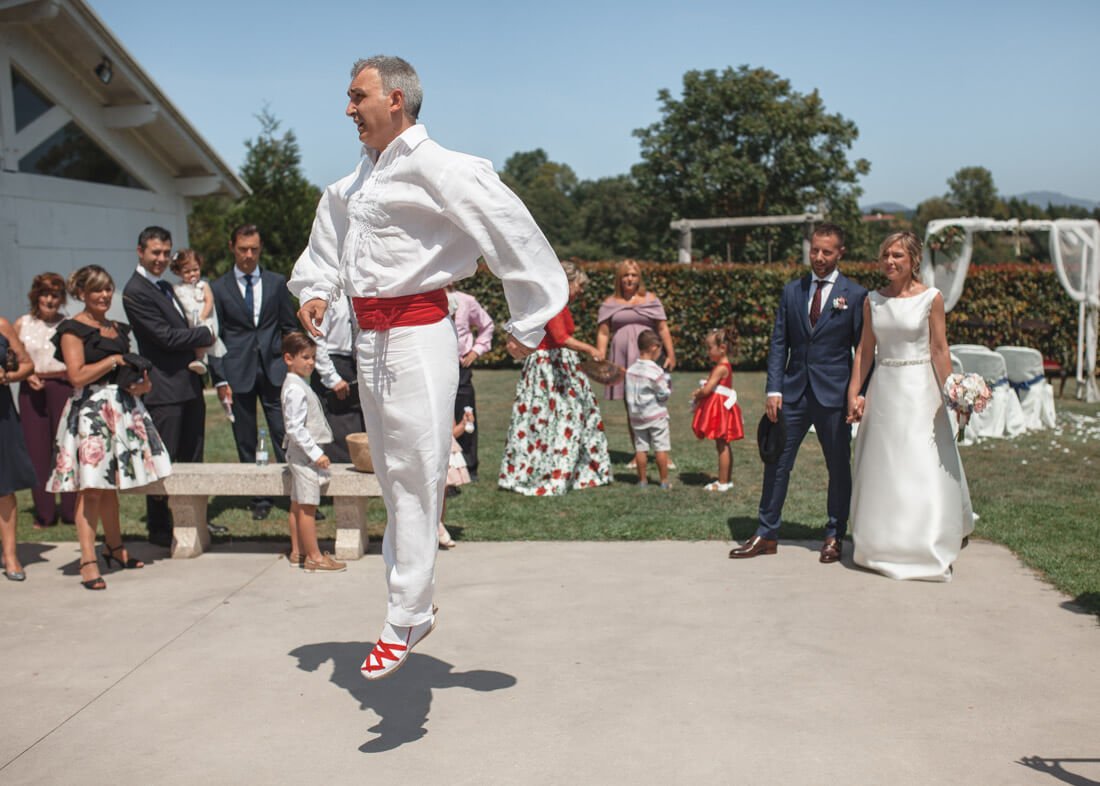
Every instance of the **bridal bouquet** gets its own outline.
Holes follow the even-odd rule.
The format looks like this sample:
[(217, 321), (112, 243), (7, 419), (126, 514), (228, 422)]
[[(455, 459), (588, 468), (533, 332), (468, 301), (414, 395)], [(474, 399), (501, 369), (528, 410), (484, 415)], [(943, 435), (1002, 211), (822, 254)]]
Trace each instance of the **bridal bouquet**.
[[(990, 389), (981, 375), (974, 373), (965, 374), (951, 373), (943, 384), (943, 393), (947, 406), (960, 414), (969, 416), (973, 413), (983, 411), (991, 399), (992, 395)], [(956, 437), (957, 441), (962, 441), (966, 424), (960, 424)]]

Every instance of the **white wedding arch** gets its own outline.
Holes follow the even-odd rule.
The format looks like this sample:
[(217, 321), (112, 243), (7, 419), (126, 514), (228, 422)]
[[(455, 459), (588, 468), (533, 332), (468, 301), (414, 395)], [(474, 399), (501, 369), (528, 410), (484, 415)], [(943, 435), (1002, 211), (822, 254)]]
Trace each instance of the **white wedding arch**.
[[(1090, 402), (1100, 401), (1100, 393), (1096, 381), (1098, 318), (1100, 314), (1100, 222), (1092, 219), (1022, 220), (999, 220), (987, 218), (966, 217), (962, 218), (932, 220), (927, 227), (920, 275), (924, 283), (938, 288), (943, 294), (946, 310), (950, 311), (961, 297), (973, 249), (973, 233), (999, 231), (1026, 232), (1049, 231), (1051, 256), (1058, 279), (1068, 295), (1079, 304), (1079, 320), (1077, 345), (1076, 396)], [(939, 248), (933, 251), (931, 241), (939, 238)]]

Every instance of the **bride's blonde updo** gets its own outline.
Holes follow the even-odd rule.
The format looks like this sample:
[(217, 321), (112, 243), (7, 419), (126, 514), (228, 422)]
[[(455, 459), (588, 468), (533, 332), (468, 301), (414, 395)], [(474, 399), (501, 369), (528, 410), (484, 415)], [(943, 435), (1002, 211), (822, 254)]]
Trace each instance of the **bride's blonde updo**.
[(916, 234), (910, 231), (900, 231), (888, 235), (881, 243), (878, 253), (878, 261), (882, 262), (889, 248), (895, 244), (900, 244), (910, 259), (913, 279), (919, 279), (922, 254), (922, 243)]

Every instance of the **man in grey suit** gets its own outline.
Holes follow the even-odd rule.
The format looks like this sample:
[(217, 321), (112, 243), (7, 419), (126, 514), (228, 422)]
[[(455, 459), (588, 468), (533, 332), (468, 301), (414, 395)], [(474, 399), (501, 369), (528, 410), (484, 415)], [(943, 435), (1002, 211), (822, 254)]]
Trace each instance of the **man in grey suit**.
[[(234, 418), (233, 430), (240, 462), (252, 463), (256, 460), (257, 440), (257, 400), (263, 408), (270, 436), (267, 449), (274, 452), (278, 461), (284, 461), (282, 443), (285, 431), (280, 402), (280, 390), (287, 373), (281, 350), (282, 336), (299, 328), (284, 276), (259, 267), (262, 244), (259, 228), (248, 223), (233, 230), (229, 244), (235, 260), (234, 269), (212, 282), (212, 288), (219, 325), (219, 334), (227, 350), (222, 358), (211, 358), (211, 372), (220, 401), (230, 403)], [(253, 503), (253, 519), (266, 519), (271, 509), (271, 499), (257, 498)]]

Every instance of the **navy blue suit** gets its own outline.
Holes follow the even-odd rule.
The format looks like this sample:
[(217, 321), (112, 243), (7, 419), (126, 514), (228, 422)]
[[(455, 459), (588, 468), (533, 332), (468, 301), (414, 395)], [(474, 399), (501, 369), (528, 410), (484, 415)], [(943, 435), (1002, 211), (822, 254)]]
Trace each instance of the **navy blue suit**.
[(280, 462), (284, 461), (282, 443), (285, 430), (279, 393), (287, 372), (281, 349), (283, 334), (300, 328), (284, 276), (258, 267), (262, 284), (262, 297), (258, 323), (254, 323), (232, 269), (214, 281), (211, 286), (218, 318), (220, 336), (226, 348), (225, 356), (210, 359), (211, 374), (215, 383), (227, 382), (233, 392), (234, 433), (240, 462), (254, 463), (257, 444), (257, 425), (256, 404), (258, 399), (264, 410), (270, 433), (268, 449)]
[[(812, 423), (822, 447), (829, 475), (826, 537), (843, 538), (846, 532), (851, 492), (850, 446), (851, 428), (846, 422), (847, 390), (852, 368), (852, 354), (861, 336), (863, 305), (868, 291), (839, 273), (827, 298), (821, 305), (821, 314), (815, 327), (811, 328), (808, 314), (813, 275), (790, 282), (784, 289), (777, 313), (768, 358), (767, 392), (781, 392), (787, 429), (786, 444), (778, 462), (766, 465), (759, 509), (758, 535), (767, 539), (776, 539), (789, 480), (800, 446)], [(842, 298), (846, 308), (834, 308), (834, 302)]]

